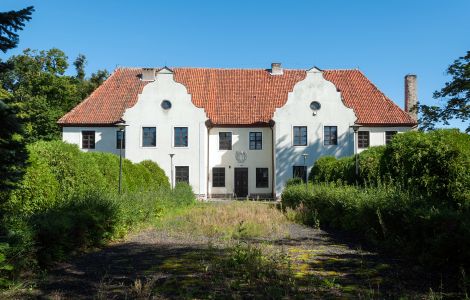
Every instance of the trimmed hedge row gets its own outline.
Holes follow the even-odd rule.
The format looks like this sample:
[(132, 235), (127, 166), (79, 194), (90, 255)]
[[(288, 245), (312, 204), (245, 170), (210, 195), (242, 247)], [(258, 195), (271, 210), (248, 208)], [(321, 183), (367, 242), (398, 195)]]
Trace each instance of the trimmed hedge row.
[(77, 146), (58, 141), (45, 142), (41, 141), (28, 146), (30, 163), (22, 182), (2, 207), (2, 234), (0, 258), (6, 254), (6, 260), (0, 262), (0, 269), (3, 264), (13, 265), (14, 270), (0, 271), (0, 286), (2, 279), (1, 273), (12, 273), (38, 265), (46, 265), (53, 261), (64, 259), (70, 254), (86, 248), (98, 246), (113, 238), (122, 236), (132, 228), (146, 222), (151, 222), (169, 210), (194, 203), (195, 198), (190, 186), (186, 184), (179, 184), (172, 190), (164, 171), (156, 164), (150, 161), (134, 164), (128, 160), (123, 160), (123, 195), (118, 195), (119, 156), (105, 153), (83, 153)]
[(323, 157), (316, 162), (309, 176), (310, 179), (316, 182), (341, 182), (349, 184), (374, 185), (382, 183), (392, 183), (417, 193), (425, 195), (437, 203), (448, 203), (456, 207), (470, 205), (470, 136), (457, 130), (438, 130), (427, 133), (414, 131), (396, 135), (388, 146), (373, 147), (360, 153), (358, 158), (359, 164), (359, 176), (355, 176), (355, 160), (354, 156), (337, 159), (333, 157)]
[(370, 243), (390, 252), (416, 258), (424, 265), (439, 266), (457, 266), (470, 267), (470, 208), (456, 210), (447, 206), (432, 206), (425, 197), (416, 196), (409, 192), (395, 186), (362, 187), (329, 183), (321, 184), (309, 184), (308, 189), (303, 185), (286, 187), (282, 195), (282, 201), (285, 206), (295, 209), (300, 213), (300, 219), (306, 224), (351, 231), (363, 237)]

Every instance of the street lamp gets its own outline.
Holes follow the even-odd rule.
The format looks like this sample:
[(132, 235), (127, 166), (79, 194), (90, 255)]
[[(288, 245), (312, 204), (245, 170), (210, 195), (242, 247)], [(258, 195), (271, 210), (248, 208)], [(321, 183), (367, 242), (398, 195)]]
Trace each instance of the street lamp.
[(123, 119), (119, 119), (121, 120), (114, 125), (118, 128), (118, 130), (120, 139), (119, 148), (119, 158), (120, 156), (119, 163), (119, 176), (118, 189), (118, 193), (121, 194), (122, 192), (122, 157), (123, 141), (125, 137), (125, 127), (128, 126)]
[(359, 130), (361, 126), (359, 124), (355, 124), (350, 126), (353, 129), (354, 133), (354, 146), (355, 164), (355, 170), (356, 180), (359, 173), (358, 154), (357, 146), (358, 142), (358, 130)]
[(174, 181), (173, 176), (173, 156), (176, 154), (170, 153), (169, 156), (170, 156), (171, 166), (171, 187), (172, 189), (174, 188), (173, 179)]
[(309, 155), (308, 153), (303, 153), (302, 156), (303, 156), (304, 164), (304, 172), (306, 188), (308, 188), (308, 184), (307, 167), (306, 160)]

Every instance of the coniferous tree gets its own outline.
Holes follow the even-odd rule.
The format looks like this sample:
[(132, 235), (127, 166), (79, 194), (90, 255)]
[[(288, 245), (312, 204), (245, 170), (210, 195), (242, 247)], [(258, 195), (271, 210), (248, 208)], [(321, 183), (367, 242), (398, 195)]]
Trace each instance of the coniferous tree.
[(29, 7), (16, 11), (0, 12), (0, 50), (6, 53), (8, 50), (16, 47), (19, 41), (19, 35), (15, 32), (22, 30), (26, 22), (31, 19), (31, 15), (34, 10), (34, 6), (29, 6)]

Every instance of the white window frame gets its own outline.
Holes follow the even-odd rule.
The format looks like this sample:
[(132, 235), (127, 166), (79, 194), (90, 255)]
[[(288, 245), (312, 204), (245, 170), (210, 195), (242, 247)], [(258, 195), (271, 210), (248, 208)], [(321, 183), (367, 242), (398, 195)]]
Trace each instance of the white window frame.
[[(326, 125), (322, 125), (322, 141), (321, 141), (323, 146), (326, 147), (335, 147), (339, 146), (339, 126), (337, 125), (324, 124)], [(337, 138), (336, 136), (337, 144), (335, 145), (325, 145), (325, 127), (336, 127), (336, 128)]]
[[(173, 149), (188, 149), (190, 146), (190, 127), (187, 125), (173, 125), (171, 131), (172, 129), (171, 136), (171, 144)], [(180, 147), (182, 146), (175, 146), (175, 128), (181, 128), (179, 127), (183, 127), (187, 128), (188, 140), (188, 145), (186, 146)]]
[[(154, 124), (149, 124), (151, 125), (142, 125), (140, 126), (139, 139), (140, 140), (139, 144), (141, 149), (157, 149), (158, 147), (158, 126)], [(143, 146), (143, 128), (146, 127), (153, 127), (155, 128), (156, 140), (155, 146)]]
[[(309, 146), (310, 142), (309, 131), (309, 126), (305, 124), (301, 125), (300, 125), (294, 124), (296, 125), (291, 125), (291, 143), (292, 147), (304, 148)], [(307, 131), (307, 138), (306, 145), (294, 145), (294, 127), (306, 127)]]

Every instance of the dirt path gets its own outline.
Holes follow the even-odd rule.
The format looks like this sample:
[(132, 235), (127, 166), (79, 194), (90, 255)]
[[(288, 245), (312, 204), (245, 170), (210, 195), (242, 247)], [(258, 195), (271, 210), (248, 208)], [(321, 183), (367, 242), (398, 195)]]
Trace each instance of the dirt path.
[[(236, 298), (300, 298), (396, 298), (404, 294), (411, 298), (422, 298), (433, 284), (433, 279), (404, 267), (403, 262), (384, 258), (373, 253), (362, 250), (345, 236), (307, 227), (285, 221), (268, 234), (253, 236), (248, 235), (237, 238), (229, 238), (197, 230), (206, 225), (213, 232), (217, 224), (210, 224), (210, 215), (199, 219), (208, 224), (197, 223), (194, 219), (198, 212), (188, 212), (184, 217), (178, 216), (158, 228), (152, 228), (130, 236), (124, 241), (109, 246), (99, 251), (83, 255), (52, 270), (39, 287), (36, 296), (41, 298), (72, 299), (88, 298), (111, 299), (141, 298), (146, 299), (181, 299), (204, 298), (219, 299)], [(247, 216), (245, 220), (240, 220), (239, 227), (248, 226), (252, 220)], [(211, 204), (221, 206), (225, 210), (237, 211), (229, 204)], [(233, 213), (237, 219), (244, 216)]]

